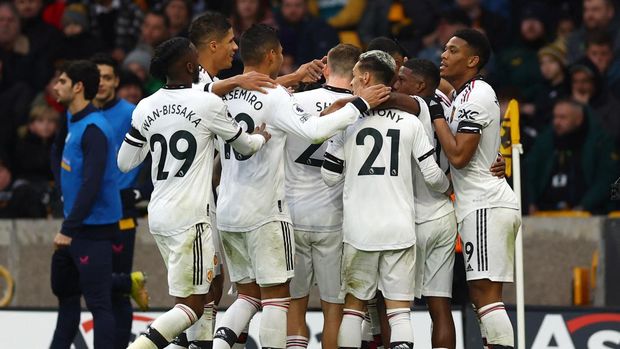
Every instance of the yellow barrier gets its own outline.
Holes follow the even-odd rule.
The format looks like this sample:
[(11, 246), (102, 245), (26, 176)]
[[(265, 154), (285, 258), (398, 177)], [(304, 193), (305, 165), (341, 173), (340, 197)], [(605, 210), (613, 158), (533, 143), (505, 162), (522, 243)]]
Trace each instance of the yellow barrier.
[(585, 211), (563, 210), (559, 210), (555, 211), (538, 211), (533, 214), (533, 216), (540, 217), (544, 217), (559, 218), (563, 217), (576, 218), (587, 218), (592, 216), (590, 212)]
[(0, 266), (0, 278), (4, 279), (6, 283), (6, 290), (4, 294), (0, 300), (0, 307), (4, 307), (8, 306), (11, 302), (13, 297), (14, 291), (14, 286), (15, 286), (13, 278), (9, 271), (5, 267)]

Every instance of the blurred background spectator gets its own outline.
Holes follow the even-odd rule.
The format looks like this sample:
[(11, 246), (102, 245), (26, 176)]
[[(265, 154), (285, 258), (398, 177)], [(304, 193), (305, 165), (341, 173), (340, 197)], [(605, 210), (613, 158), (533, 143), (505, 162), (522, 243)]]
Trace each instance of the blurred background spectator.
[(169, 22), (169, 34), (171, 37), (176, 36), (188, 37), (188, 30), (192, 17), (192, 3), (188, 0), (170, 0), (165, 3), (163, 10)]
[(270, 2), (267, 0), (235, 0), (234, 3), (233, 13), (231, 18), (234, 34), (237, 39), (248, 29), (254, 24), (265, 24), (276, 28), (276, 24)]

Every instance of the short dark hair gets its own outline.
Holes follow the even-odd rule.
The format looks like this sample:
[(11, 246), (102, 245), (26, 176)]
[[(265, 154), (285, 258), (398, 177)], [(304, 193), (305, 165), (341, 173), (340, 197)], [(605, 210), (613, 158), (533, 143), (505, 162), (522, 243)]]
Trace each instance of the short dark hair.
[(400, 46), (392, 39), (385, 37), (377, 37), (370, 41), (366, 51), (377, 50), (383, 51), (391, 55), (398, 54), (405, 56), (405, 54)]
[[(395, 63), (392, 57), (387, 52), (378, 50), (372, 50), (361, 54), (358, 63), (358, 70), (365, 72), (369, 72), (381, 83), (389, 85), (393, 79), (395, 74)], [(385, 55), (383, 60), (378, 54)], [(388, 60), (392, 60), (390, 64)]]
[(491, 47), (487, 37), (484, 34), (477, 30), (469, 28), (465, 28), (467, 29), (462, 29), (455, 32), (453, 36), (459, 38), (463, 40), (468, 44), (472, 51), (474, 55), (479, 57), (479, 62), (477, 67), (479, 71), (486, 65), (489, 60), (491, 53)]
[(424, 59), (410, 59), (405, 62), (403, 66), (411, 70), (415, 74), (422, 76), (426, 83), (434, 90), (439, 86), (440, 80), (440, 72), (437, 66), (432, 62), (428, 60)]
[(184, 56), (187, 52), (191, 50), (191, 43), (189, 39), (182, 37), (175, 37), (165, 41), (156, 47), (150, 65), (150, 74), (157, 78), (165, 81), (167, 76), (169, 75), (169, 68), (179, 59)]
[(608, 47), (613, 48), (613, 40), (611, 36), (607, 31), (601, 30), (594, 30), (596, 31), (589, 32), (586, 37), (586, 48), (588, 48), (592, 45), (603, 45)]
[(119, 67), (117, 63), (109, 54), (105, 53), (95, 53), (89, 60), (97, 65), (104, 65), (112, 67), (114, 75), (117, 77), (119, 76)]
[(327, 56), (328, 58), (327, 63), (332, 73), (341, 76), (346, 76), (351, 77), (353, 68), (357, 62), (361, 53), (361, 49), (355, 46), (348, 44), (338, 44), (338, 45), (329, 50)]
[(246, 65), (256, 65), (261, 63), (265, 56), (271, 49), (276, 50), (280, 44), (277, 31), (275, 28), (262, 24), (256, 24), (243, 33), (240, 39), (239, 49), (242, 62)]
[(149, 10), (144, 14), (144, 18), (146, 18), (146, 16), (151, 15), (155, 16), (160, 17), (164, 20), (164, 24), (166, 28), (170, 28), (170, 21), (168, 17), (163, 11), (159, 10)]
[(200, 44), (206, 39), (212, 39), (220, 40), (225, 36), (232, 26), (226, 17), (220, 13), (216, 12), (207, 12), (196, 18), (191, 24), (189, 28), (189, 38), (193, 44), (197, 46)]
[(67, 62), (58, 70), (62, 73), (65, 73), (74, 86), (77, 82), (82, 82), (84, 89), (84, 98), (87, 100), (91, 100), (96, 96), (99, 87), (100, 73), (95, 63), (87, 60), (76, 60), (78, 61)]

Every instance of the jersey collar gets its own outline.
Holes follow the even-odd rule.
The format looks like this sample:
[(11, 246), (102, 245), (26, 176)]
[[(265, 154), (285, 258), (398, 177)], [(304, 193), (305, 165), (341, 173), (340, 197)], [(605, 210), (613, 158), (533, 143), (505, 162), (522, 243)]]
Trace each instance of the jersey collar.
[(213, 81), (214, 81), (214, 77), (205, 69), (200, 65), (199, 66), (199, 71), (209, 76), (210, 80)]
[(192, 88), (192, 85), (177, 84), (173, 85), (168, 85), (166, 84), (161, 88), (171, 90)]
[(109, 101), (102, 106), (101, 110), (108, 110), (112, 108), (117, 105), (120, 101), (121, 100), (117, 97), (115, 97), (115, 98)]
[(99, 110), (91, 103), (89, 103), (84, 109), (76, 113), (71, 116), (71, 122), (76, 122), (82, 119), (88, 115), (94, 112), (96, 112)]
[(323, 84), (322, 87), (327, 90), (340, 93), (352, 94), (352, 91), (347, 89), (336, 87), (325, 84)]
[(468, 87), (471, 82), (478, 80), (484, 80), (483, 76), (478, 74), (465, 83), (461, 88), (456, 91), (455, 92), (455, 96), (459, 95), (463, 90)]

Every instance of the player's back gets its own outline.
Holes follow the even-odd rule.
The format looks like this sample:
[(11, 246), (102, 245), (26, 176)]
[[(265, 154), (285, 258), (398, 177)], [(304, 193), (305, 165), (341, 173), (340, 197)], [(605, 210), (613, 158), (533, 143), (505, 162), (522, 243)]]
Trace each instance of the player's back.
[(356, 123), (348, 127), (344, 133), (345, 182), (343, 195), (344, 207), (344, 220), (343, 224), (344, 240), (358, 249), (368, 250), (399, 249), (409, 247), (415, 243), (415, 221), (412, 174), (413, 159), (416, 137), (425, 137), (420, 121), (413, 115), (394, 109), (378, 109), (366, 112)]
[(495, 93), (491, 86), (483, 80), (475, 79), (466, 84), (457, 94), (453, 101), (453, 107), (449, 122), (452, 132), (479, 133), (480, 137), (478, 147), (467, 165), (460, 169), (451, 166), (451, 171), (456, 198), (455, 208), (458, 222), (469, 213), (481, 208), (500, 207), (518, 208), (514, 193), (504, 178), (499, 178), (492, 175), (490, 171), (491, 166), (497, 157), (500, 143), (500, 109)]
[[(319, 144), (312, 144), (298, 136), (288, 135), (286, 142), (285, 180), (286, 196), (294, 226), (298, 229), (320, 232), (336, 231), (342, 229), (342, 184), (330, 187), (325, 184), (321, 175), (321, 168), (327, 146), (327, 142)], [(348, 90), (335, 88), (327, 85), (321, 88), (294, 94), (295, 98), (304, 110), (317, 116), (338, 99), (348, 97), (352, 93)]]
[(292, 97), (282, 86), (271, 89), (267, 89), (267, 94), (237, 88), (222, 97), (228, 108), (230, 114), (244, 129), (251, 131), (262, 123), (266, 123), (271, 139), (260, 151), (248, 157), (238, 153), (228, 145), (220, 142), (219, 147), (222, 170), (217, 210), (218, 228), (224, 231), (247, 231), (257, 228), (267, 222), (277, 220), (291, 222), (284, 192), (284, 147), (287, 134), (277, 126), (282, 114), (286, 114), (281, 108)]
[(189, 88), (170, 89), (162, 88), (139, 103), (134, 111), (132, 124), (146, 139), (152, 158), (151, 176), (154, 188), (149, 205), (149, 227), (154, 234), (171, 235), (184, 231), (189, 227), (195, 224), (208, 221), (207, 205), (209, 201), (212, 172), (213, 150), (213, 133), (209, 128), (211, 118), (226, 108), (220, 99), (214, 95)]

